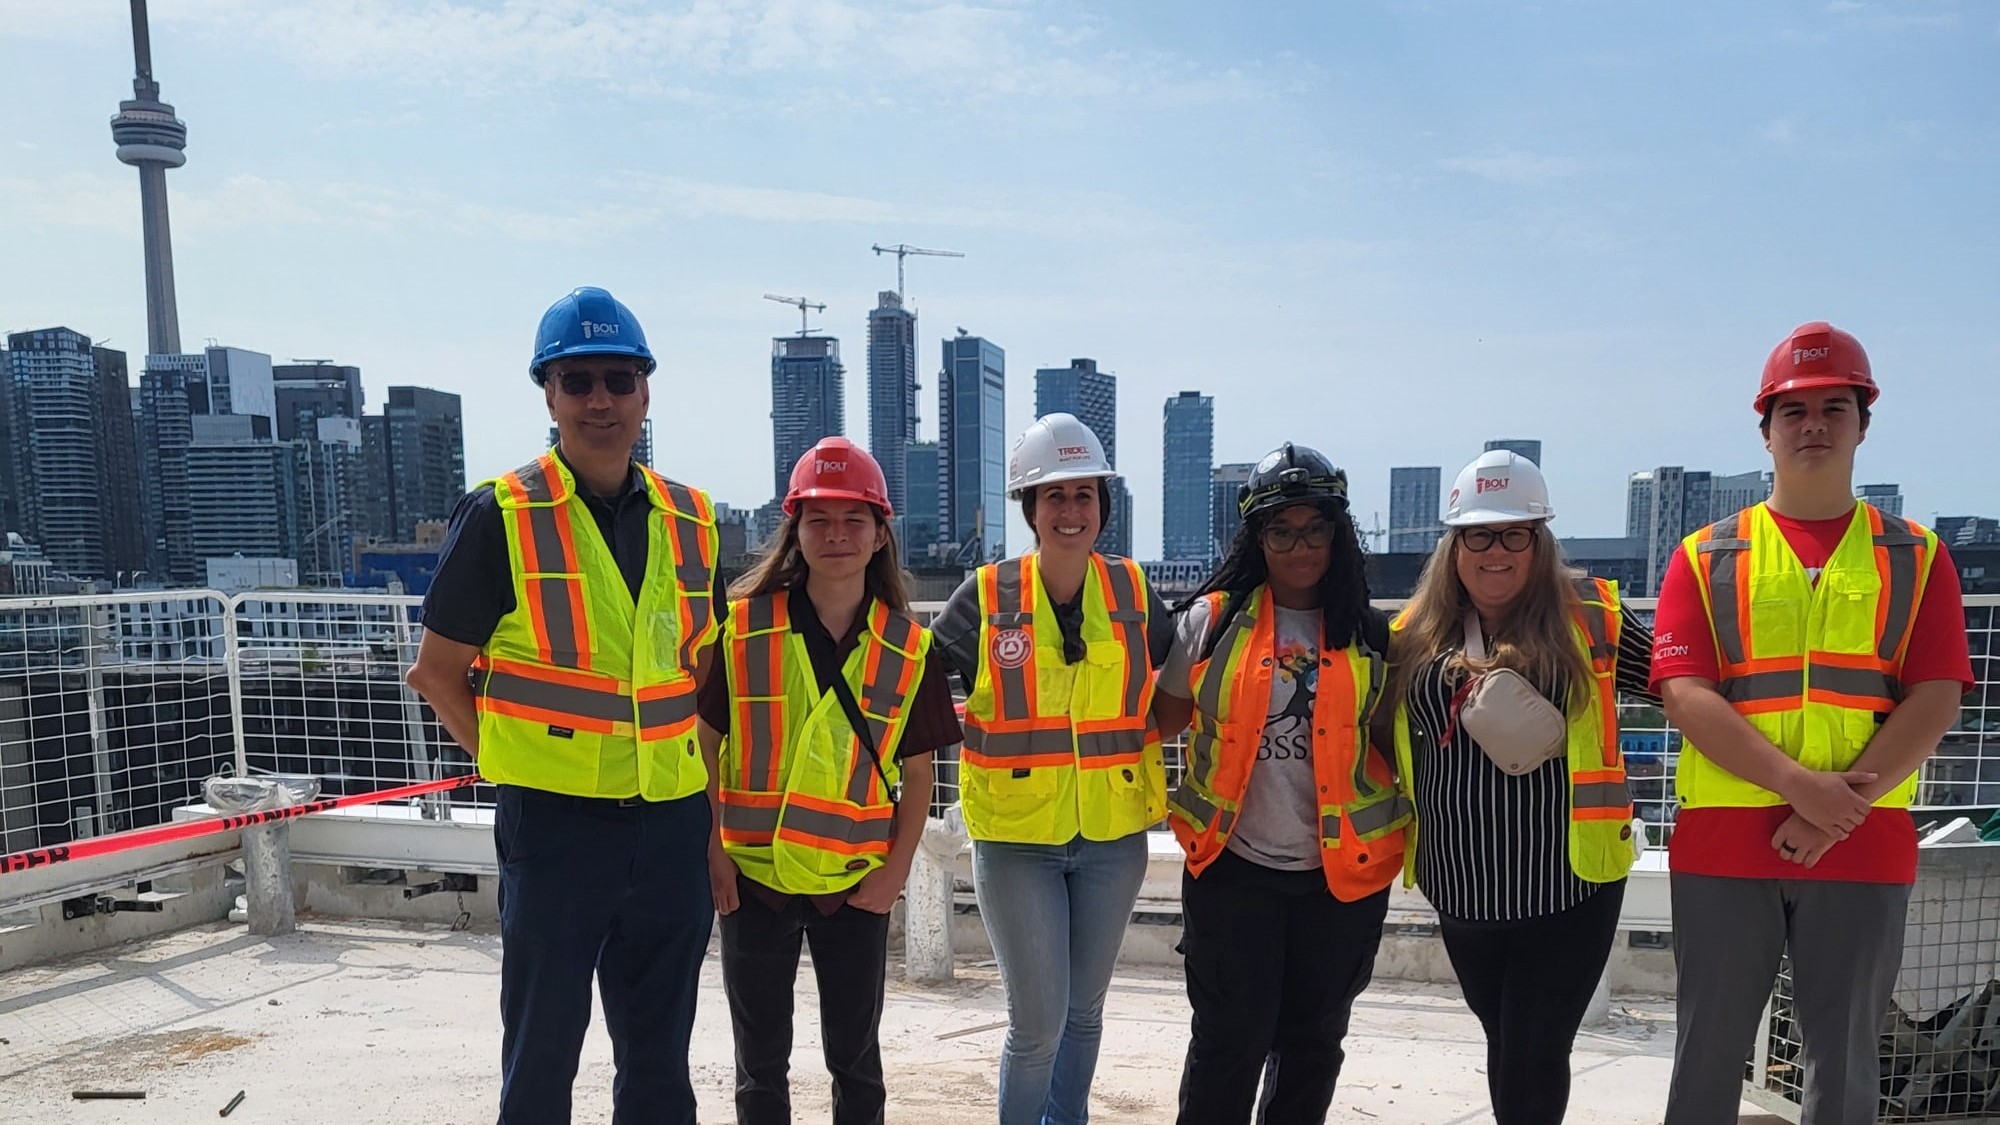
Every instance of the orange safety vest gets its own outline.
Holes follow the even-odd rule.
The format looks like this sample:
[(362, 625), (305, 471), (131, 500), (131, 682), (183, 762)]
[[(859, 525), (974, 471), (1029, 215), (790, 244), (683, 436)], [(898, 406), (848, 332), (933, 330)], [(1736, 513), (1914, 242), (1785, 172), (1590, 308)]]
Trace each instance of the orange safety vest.
[[(1357, 644), (1343, 650), (1320, 649), (1313, 718), (1313, 771), (1317, 781), (1322, 869), (1329, 890), (1341, 901), (1359, 901), (1388, 887), (1401, 867), (1411, 809), (1383, 755), (1369, 752), (1369, 722), (1384, 686), (1384, 657)], [(1188, 868), (1196, 877), (1224, 851), (1247, 791), (1269, 705), (1274, 664), (1276, 611), (1268, 587), (1260, 587), (1204, 660), (1191, 669), (1195, 700), (1187, 774), (1169, 801), (1170, 825), (1188, 855)], [(1211, 630), (1222, 619), (1228, 595), (1218, 591), (1205, 596)]]
[(1076, 837), (1112, 841), (1146, 829), (1164, 814), (1165, 783), (1159, 736), (1150, 716), (1153, 681), (1149, 659), (1147, 587), (1138, 563), (1093, 554), (1083, 590), (1085, 660), (1069, 665), (1062, 655), (1062, 636), (1032, 553), (979, 568), (977, 575), (982, 626), (978, 675), (966, 703), (960, 780), (963, 815), (972, 839), (1060, 845)]
[(791, 893), (819, 894), (846, 890), (888, 859), (896, 804), (882, 777), (897, 785), (901, 775), (896, 756), (929, 647), (929, 634), (908, 616), (875, 601), (857, 647), (846, 658), (843, 673), (872, 736), (882, 773), (834, 693), (821, 692), (802, 638), (791, 626), (787, 591), (734, 602), (725, 632), (732, 717), (731, 730), (719, 760), (720, 834), (725, 848), (744, 873), (760, 883)]
[(493, 482), (506, 533), (516, 602), (473, 663), (482, 774), (487, 780), (578, 796), (669, 800), (701, 792), (707, 782), (695, 735), (695, 667), (716, 626), (709, 601), (718, 545), (708, 496), (640, 466), (655, 517), (649, 523), (649, 566), (636, 602), (566, 468), (552, 453)]

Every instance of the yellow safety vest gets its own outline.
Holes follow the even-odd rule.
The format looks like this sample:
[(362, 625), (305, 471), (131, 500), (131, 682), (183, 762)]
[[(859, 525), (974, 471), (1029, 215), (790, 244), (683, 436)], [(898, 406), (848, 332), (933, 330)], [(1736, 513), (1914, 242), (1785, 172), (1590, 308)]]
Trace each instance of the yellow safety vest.
[(551, 453), (492, 482), (506, 532), (515, 602), (474, 662), (482, 776), (491, 781), (577, 796), (668, 800), (699, 793), (707, 784), (695, 734), (695, 670), (699, 654), (716, 632), (710, 601), (717, 546), (713, 509), (707, 495), (640, 466), (655, 518), (649, 521), (648, 566), (636, 606), (617, 563), (562, 461)]
[[(792, 628), (788, 592), (778, 592), (732, 603), (724, 633), (733, 719), (718, 759), (722, 845), (743, 873), (759, 883), (787, 893), (820, 894), (847, 890), (888, 859), (896, 805), (889, 786), (901, 783), (896, 755), (931, 642), (930, 634), (908, 616), (874, 602), (858, 644), (844, 661), (843, 674), (872, 734), (882, 773), (850, 722), (836, 694), (821, 691), (802, 636)], [(929, 794), (911, 794), (907, 799), (928, 801)]]
[[(1809, 579), (1768, 508), (1761, 503), (1690, 535), (1682, 545), (1707, 609), (1720, 662), (1718, 690), (1761, 735), (1807, 768), (1825, 772), (1850, 769), (1902, 697), (1901, 669), (1937, 547), (1937, 536), (1926, 528), (1858, 502), (1851, 523), (1815, 583)], [(1779, 795), (1729, 773), (1686, 742), (1679, 757), (1675, 784), (1682, 807), (1768, 807), (1785, 803)], [(1919, 781), (1915, 774), (1874, 803), (1881, 807), (1909, 807)]]
[[(1385, 759), (1369, 750), (1368, 725), (1383, 688), (1383, 657), (1358, 643), (1339, 651), (1320, 646), (1313, 715), (1312, 764), (1317, 784), (1322, 870), (1330, 892), (1343, 901), (1357, 901), (1387, 888), (1402, 865), (1404, 831), (1412, 812)], [(1247, 793), (1270, 703), (1275, 651), (1275, 610), (1268, 587), (1258, 587), (1206, 659), (1193, 665), (1194, 708), (1187, 773), (1169, 800), (1170, 826), (1188, 854), (1188, 868), (1196, 877), (1223, 852)], [(1228, 595), (1216, 591), (1205, 596), (1211, 630), (1222, 620)]]
[[(1578, 712), (1568, 709), (1566, 751), (1569, 773), (1570, 819), (1567, 832), (1570, 867), (1579, 878), (1593, 883), (1609, 883), (1625, 877), (1634, 863), (1632, 836), (1633, 806), (1619, 743), (1616, 666), (1622, 620), (1618, 590), (1614, 581), (1585, 577), (1574, 583), (1580, 602), (1572, 618), (1572, 635), (1588, 659), (1592, 672), (1590, 704)], [(1412, 726), (1406, 702), (1399, 705), (1393, 722), (1399, 773), (1414, 802), (1414, 760)], [(1418, 824), (1413, 818), (1404, 866), (1404, 886), (1415, 885)], [(1445, 732), (1425, 732), (1431, 739), (1441, 739)], [(1400, 615), (1391, 628), (1400, 631), (1403, 622)]]
[(1034, 552), (980, 568), (977, 575), (981, 621), (979, 668), (974, 688), (966, 702), (960, 784), (964, 821), (973, 840), (1061, 845), (1080, 835), (1089, 840), (1117, 840), (1157, 823), (1165, 813), (1165, 781), (1160, 739), (1150, 714), (1153, 686), (1148, 643), (1149, 600), (1144, 576), (1137, 563), (1093, 554), (1082, 594), (1084, 660), (1072, 666), (1063, 659), (1061, 630), (1039, 576)]

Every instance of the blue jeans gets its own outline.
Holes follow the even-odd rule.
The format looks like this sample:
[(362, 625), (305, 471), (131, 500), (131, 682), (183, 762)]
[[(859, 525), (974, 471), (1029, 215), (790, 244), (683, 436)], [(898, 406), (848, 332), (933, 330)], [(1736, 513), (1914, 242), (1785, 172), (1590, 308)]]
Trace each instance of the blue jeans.
[(1144, 831), (1113, 841), (1090, 841), (1079, 837), (1062, 846), (974, 842), (975, 891), (1006, 991), (1009, 1025), (1001, 1062), (998, 1093), (1000, 1125), (1081, 1125), (1088, 1120), (1088, 1097), (1101, 1041), (1103, 1006), (1119, 948), (1145, 874), (1148, 854)]
[(591, 984), (595, 975), (616, 1065), (612, 1093), (614, 1125), (695, 1125), (697, 1109), (687, 1065), (699, 977), (714, 917), (705, 862), (711, 813), (705, 793), (667, 802), (621, 805), (618, 801), (571, 797), (503, 784), (498, 791), (494, 836), (500, 869), (502, 1057), (501, 1125), (561, 1125), (571, 1120), (571, 1093), (592, 1011)]

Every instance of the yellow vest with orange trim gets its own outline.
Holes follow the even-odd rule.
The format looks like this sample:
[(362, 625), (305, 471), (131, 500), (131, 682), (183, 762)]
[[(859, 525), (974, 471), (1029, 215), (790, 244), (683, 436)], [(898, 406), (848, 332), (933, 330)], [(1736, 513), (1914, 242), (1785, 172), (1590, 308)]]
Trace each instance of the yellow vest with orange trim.
[(636, 606), (614, 557), (565, 467), (553, 452), (492, 482), (506, 532), (515, 600), (474, 662), (481, 774), (489, 781), (584, 797), (675, 799), (704, 791), (707, 776), (695, 735), (695, 670), (699, 654), (717, 631), (710, 602), (718, 542), (708, 495), (640, 467), (650, 503), (647, 568)]
[[(1707, 609), (1719, 658), (1718, 691), (1762, 736), (1805, 767), (1821, 771), (1849, 770), (1902, 697), (1901, 670), (1939, 540), (1931, 530), (1860, 502), (1843, 537), (1814, 583), (1766, 506), (1761, 503), (1690, 535), (1682, 545)], [(1683, 807), (1764, 807), (1784, 804), (1782, 797), (1723, 770), (1689, 743), (1682, 747), (1675, 781)], [(1914, 801), (1919, 780), (1915, 774), (1875, 802), (1876, 806), (1906, 808)]]
[[(747, 877), (786, 893), (817, 894), (845, 891), (887, 861), (896, 806), (882, 779), (897, 785), (902, 774), (896, 756), (931, 643), (931, 634), (906, 615), (874, 602), (858, 644), (844, 661), (843, 674), (870, 729), (883, 774), (855, 731), (836, 694), (821, 692), (803, 639), (791, 626), (788, 592), (779, 592), (733, 602), (724, 631), (732, 718), (719, 758), (720, 832), (724, 848)], [(911, 794), (907, 799), (928, 801), (929, 794)]]
[[(1404, 830), (1413, 815), (1387, 761), (1369, 750), (1368, 723), (1384, 687), (1383, 656), (1358, 643), (1340, 651), (1320, 647), (1313, 716), (1312, 765), (1317, 785), (1322, 869), (1329, 890), (1341, 901), (1359, 901), (1388, 887), (1403, 863)], [(1170, 826), (1188, 855), (1188, 869), (1196, 877), (1224, 851), (1247, 792), (1270, 702), (1275, 650), (1275, 609), (1268, 587), (1259, 587), (1214, 646), (1210, 657), (1193, 665), (1194, 708), (1187, 773), (1168, 802)], [(1227, 595), (1218, 591), (1205, 596), (1211, 630), (1223, 619)]]
[[(1622, 616), (1616, 582), (1585, 577), (1574, 583), (1579, 600), (1572, 617), (1572, 634), (1591, 666), (1592, 680), (1588, 706), (1568, 712), (1566, 750), (1569, 778), (1570, 818), (1567, 835), (1568, 856), (1572, 872), (1587, 882), (1608, 883), (1625, 877), (1634, 863), (1632, 839), (1633, 806), (1619, 743), (1616, 672)], [(1399, 775), (1414, 804), (1414, 745), (1407, 703), (1399, 705), (1393, 721)], [(1404, 865), (1404, 886), (1416, 884), (1417, 839), (1422, 825), (1413, 819)], [(1399, 632), (1404, 622), (1399, 614), (1391, 628)], [(1440, 739), (1444, 732), (1425, 732), (1430, 739)]]
[(1035, 553), (981, 567), (977, 574), (981, 620), (979, 668), (974, 687), (966, 701), (960, 785), (964, 821), (973, 840), (1060, 845), (1078, 837), (1099, 841), (1119, 839), (1158, 823), (1165, 811), (1165, 779), (1160, 740), (1150, 714), (1153, 688), (1148, 641), (1149, 591), (1138, 563), (1092, 554), (1082, 593), (1082, 636), (1087, 654), (1077, 665), (1064, 661), (1061, 630), (1039, 575)]

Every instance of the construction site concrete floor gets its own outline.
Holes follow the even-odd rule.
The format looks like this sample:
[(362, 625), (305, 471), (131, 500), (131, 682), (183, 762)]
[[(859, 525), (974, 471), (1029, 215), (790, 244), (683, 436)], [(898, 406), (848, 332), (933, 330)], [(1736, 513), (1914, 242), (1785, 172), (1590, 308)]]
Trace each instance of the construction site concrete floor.
[[(374, 1122), (493, 1121), (497, 1100), (499, 938), (494, 932), (313, 919), (292, 936), (265, 940), (224, 922), (0, 977), (0, 1121), (175, 1122), (209, 1120), (242, 1090), (232, 1123), (344, 1119)], [(1358, 1002), (1331, 1120), (1444, 1125), (1488, 1122), (1481, 1030), (1450, 986), (1376, 984)], [(893, 958), (882, 1038), (893, 1123), (946, 1125), (991, 1120), (1005, 1015), (1002, 991), (991, 963), (960, 962), (956, 981), (939, 987), (906, 984)], [(1189, 1023), (1182, 982), (1172, 970), (1141, 967), (1121, 972), (1112, 986), (1092, 1107), (1093, 1123), (1170, 1122)], [(1671, 1003), (1620, 1001), (1609, 1024), (1585, 1031), (1577, 1043), (1571, 1125), (1637, 1125), (1658, 1122), (1670, 1069), (1673, 1038)], [(731, 1121), (732, 1039), (714, 950), (704, 969), (691, 1068), (704, 1122)], [(795, 1116), (801, 1121), (826, 1120), (829, 1094), (820, 1060), (810, 968), (802, 965), (793, 1071)], [(575, 1102), (576, 1122), (609, 1122), (612, 1069), (601, 1018), (586, 1042)], [(76, 1102), (78, 1089), (145, 1091), (145, 1100)]]

